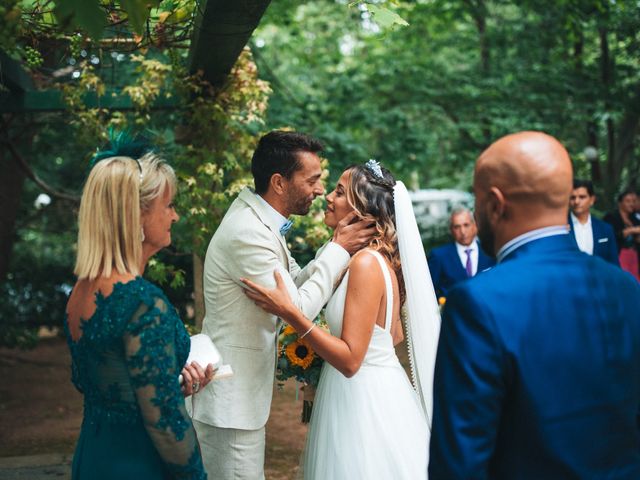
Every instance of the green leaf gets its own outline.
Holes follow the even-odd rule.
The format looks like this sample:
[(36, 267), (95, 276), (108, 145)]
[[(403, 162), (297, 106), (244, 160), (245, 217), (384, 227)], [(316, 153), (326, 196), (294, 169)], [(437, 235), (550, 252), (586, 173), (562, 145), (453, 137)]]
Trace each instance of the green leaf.
[(151, 2), (147, 0), (120, 0), (120, 4), (127, 13), (130, 26), (135, 32), (141, 35), (144, 33), (145, 28), (145, 24), (150, 14), (150, 6), (157, 6), (157, 2)]
[(184, 272), (180, 271), (176, 271), (173, 278), (170, 283), (171, 288), (176, 289), (180, 288), (185, 286), (185, 281)]
[(100, 6), (98, 2), (93, 0), (56, 0), (56, 5), (54, 11), (60, 25), (67, 26), (84, 30), (94, 39), (99, 39), (102, 35), (103, 30), (106, 25), (106, 16), (104, 11)]
[(373, 18), (378, 25), (383, 29), (392, 28), (394, 25), (407, 26), (410, 24), (396, 13), (386, 8), (375, 5), (370, 4), (366, 4), (368, 11), (372, 14)]
[(282, 346), (286, 346), (292, 343), (298, 339), (298, 337), (297, 332), (293, 334), (287, 335), (282, 338), (281, 341)]

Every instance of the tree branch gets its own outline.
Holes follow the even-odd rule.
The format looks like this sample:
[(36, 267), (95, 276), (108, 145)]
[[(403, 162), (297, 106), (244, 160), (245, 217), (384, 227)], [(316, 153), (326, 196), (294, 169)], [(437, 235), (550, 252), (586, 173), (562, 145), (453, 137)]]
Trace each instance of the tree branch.
[(38, 185), (44, 192), (55, 198), (68, 201), (79, 204), (80, 200), (79, 196), (74, 195), (59, 191), (50, 186), (36, 175), (38, 174), (33, 171), (24, 158), (10, 141), (3, 141), (2, 145), (6, 146), (9, 151), (18, 165), (28, 178)]

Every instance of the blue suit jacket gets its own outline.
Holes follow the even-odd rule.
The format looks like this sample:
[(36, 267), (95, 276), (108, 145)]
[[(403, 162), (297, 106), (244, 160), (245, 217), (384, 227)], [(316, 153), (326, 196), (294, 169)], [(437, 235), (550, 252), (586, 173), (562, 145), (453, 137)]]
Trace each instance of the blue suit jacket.
[[(619, 262), (617, 246), (613, 228), (607, 223), (598, 219), (591, 215), (591, 219), (594, 249), (593, 250), (593, 255), (598, 256), (615, 265), (619, 266)], [(569, 215), (570, 233), (575, 242), (575, 236), (574, 227), (571, 215)]]
[(434, 406), (429, 473), (430, 480), (481, 479), (640, 479), (640, 434), (638, 420), (640, 401), (640, 285), (632, 276), (597, 257), (580, 252), (569, 235), (559, 235), (533, 241), (518, 248), (493, 269), (458, 285), (451, 291), (445, 308), (437, 356), (434, 385)]
[[(454, 242), (450, 243), (432, 250), (428, 260), (430, 272), (436, 293), (438, 297), (442, 296), (446, 297), (450, 289), (458, 282), (468, 279), (466, 271), (461, 262)], [(495, 265), (495, 260), (488, 256), (479, 248), (478, 266), (476, 275), (490, 268)]]

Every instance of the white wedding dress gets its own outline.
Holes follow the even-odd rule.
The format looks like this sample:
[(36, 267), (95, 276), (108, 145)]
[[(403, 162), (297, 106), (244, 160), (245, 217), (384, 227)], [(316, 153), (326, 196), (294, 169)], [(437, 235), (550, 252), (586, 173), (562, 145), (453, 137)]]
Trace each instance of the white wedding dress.
[[(393, 302), (393, 293), (389, 269), (380, 254), (372, 250), (367, 250), (376, 256), (384, 274), (387, 298), (385, 328), (375, 325), (369, 346), (360, 369), (353, 377), (347, 378), (327, 362), (324, 363), (314, 403), (302, 465), (304, 480), (418, 480), (427, 478), (429, 431), (426, 417), (418, 396), (396, 356), (390, 331)], [(349, 273), (347, 272), (326, 306), (326, 318), (332, 335), (340, 337), (341, 333)]]

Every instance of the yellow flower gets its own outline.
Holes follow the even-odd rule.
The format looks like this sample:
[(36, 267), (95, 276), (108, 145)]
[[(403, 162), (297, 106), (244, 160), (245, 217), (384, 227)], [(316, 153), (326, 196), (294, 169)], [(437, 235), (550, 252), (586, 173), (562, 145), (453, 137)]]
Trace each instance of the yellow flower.
[(286, 336), (288, 335), (295, 334), (296, 332), (296, 330), (291, 326), (287, 324), (286, 323), (285, 327), (282, 332), (282, 335)]
[(310, 366), (314, 358), (314, 352), (308, 343), (303, 339), (298, 339), (286, 346), (285, 351), (287, 357), (292, 365), (296, 365), (306, 369)]
[(284, 340), (288, 337), (292, 335), (297, 335), (297, 333), (294, 328), (289, 325), (285, 324), (285, 326), (282, 330), (278, 336), (278, 348), (280, 351), (283, 347)]
[(441, 307), (445, 305), (446, 301), (446, 298), (443, 296), (438, 298), (438, 303)]

